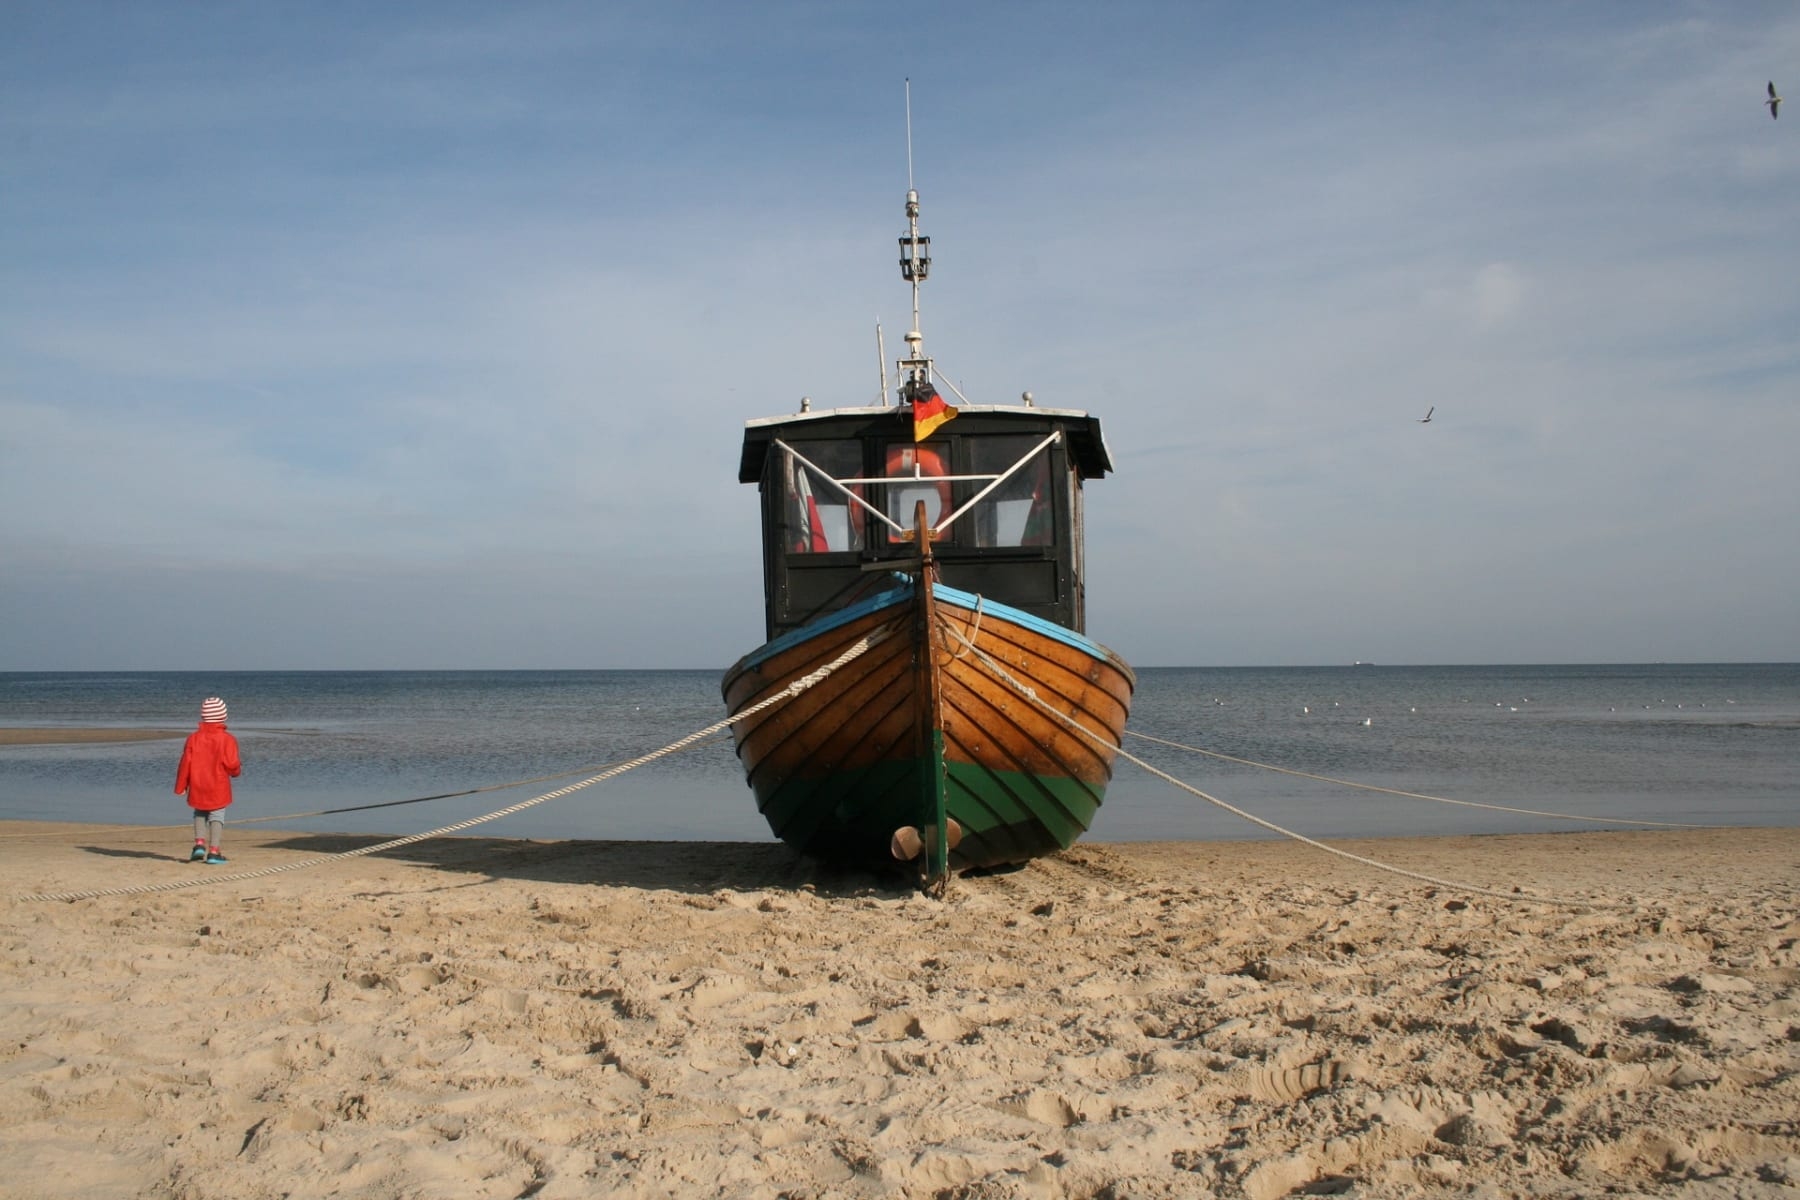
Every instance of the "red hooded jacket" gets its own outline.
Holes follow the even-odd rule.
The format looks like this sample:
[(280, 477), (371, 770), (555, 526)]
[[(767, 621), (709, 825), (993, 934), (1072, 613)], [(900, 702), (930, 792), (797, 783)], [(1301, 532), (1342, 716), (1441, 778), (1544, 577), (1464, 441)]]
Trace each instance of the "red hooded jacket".
[(203, 722), (187, 738), (178, 768), (174, 789), (175, 794), (187, 794), (190, 807), (200, 811), (219, 811), (232, 804), (231, 779), (240, 775), (241, 767), (238, 744), (222, 722)]

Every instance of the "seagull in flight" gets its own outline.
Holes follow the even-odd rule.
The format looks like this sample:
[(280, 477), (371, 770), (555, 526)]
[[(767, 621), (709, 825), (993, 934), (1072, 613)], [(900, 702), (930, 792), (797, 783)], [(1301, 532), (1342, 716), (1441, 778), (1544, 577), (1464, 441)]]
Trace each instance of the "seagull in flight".
[(1777, 92), (1774, 83), (1770, 81), (1767, 88), (1769, 99), (1764, 102), (1770, 108), (1772, 119), (1778, 119), (1778, 112), (1782, 99)]
[(1435, 410), (1435, 406), (1429, 406), (1426, 415), (1422, 418), (1418, 419), (1418, 423), (1429, 423), (1432, 419), (1432, 415)]

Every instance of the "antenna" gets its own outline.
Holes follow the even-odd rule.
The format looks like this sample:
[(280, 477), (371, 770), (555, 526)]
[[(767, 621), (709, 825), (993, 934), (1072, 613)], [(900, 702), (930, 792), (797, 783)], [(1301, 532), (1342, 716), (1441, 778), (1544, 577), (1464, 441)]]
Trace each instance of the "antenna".
[(897, 364), (906, 372), (902, 388), (902, 399), (912, 398), (915, 388), (929, 388), (931, 364), (923, 351), (923, 338), (920, 328), (920, 284), (927, 277), (930, 266), (930, 237), (920, 235), (918, 228), (919, 200), (913, 181), (912, 140), (910, 110), (910, 77), (905, 88), (908, 177), (905, 211), (908, 223), (907, 233), (899, 238), (902, 277), (912, 285), (912, 326), (904, 336), (908, 349), (908, 357)]
[(910, 80), (908, 76), (905, 80), (905, 103), (908, 187), (909, 191), (913, 190), (914, 184), (911, 125), (910, 116)]

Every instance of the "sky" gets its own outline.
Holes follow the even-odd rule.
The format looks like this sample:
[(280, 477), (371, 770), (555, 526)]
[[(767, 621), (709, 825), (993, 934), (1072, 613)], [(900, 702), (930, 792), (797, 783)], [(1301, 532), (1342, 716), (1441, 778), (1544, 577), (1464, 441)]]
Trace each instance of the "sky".
[[(923, 298), (924, 345), (972, 404), (1035, 400), (1099, 416), (1117, 470), (1087, 486), (1087, 631), (1138, 666), (1800, 661), (1800, 9), (1790, 3), (853, 3), (98, 3), (0, 0), (0, 670), (724, 668), (763, 640), (757, 489), (735, 481), (746, 419), (877, 401), (877, 321), (897, 359), (911, 304), (896, 263), (908, 177), (906, 81), (911, 80), (911, 168), (935, 262)], [(1767, 82), (1794, 93), (1793, 115), (1770, 120)]]

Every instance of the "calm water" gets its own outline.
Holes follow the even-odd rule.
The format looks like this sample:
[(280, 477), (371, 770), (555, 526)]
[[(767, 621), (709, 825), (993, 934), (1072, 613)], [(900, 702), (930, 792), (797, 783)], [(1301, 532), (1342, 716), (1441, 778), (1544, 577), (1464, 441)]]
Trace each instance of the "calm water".
[[(1504, 667), (1170, 668), (1141, 670), (1131, 730), (1301, 771), (1464, 800), (1601, 817), (1744, 825), (1800, 823), (1800, 664)], [(0, 726), (104, 726), (191, 729), (203, 696), (225, 696), (246, 765), (231, 815), (240, 819), (406, 799), (623, 762), (723, 718), (715, 671), (469, 672), (0, 673)], [(714, 742), (471, 831), (501, 837), (769, 840), (724, 735)], [(1219, 762), (1127, 737), (1125, 749), (1213, 795), (1313, 837), (1336, 837), (1558, 830), (1593, 826), (1387, 797)], [(179, 740), (94, 746), (0, 747), (0, 818), (178, 824), (188, 812), (171, 791)], [(1262, 831), (1122, 761), (1091, 838), (1101, 840), (1262, 838)], [(438, 827), (539, 795), (560, 781), (369, 812), (283, 820), (275, 828), (405, 834)]]

